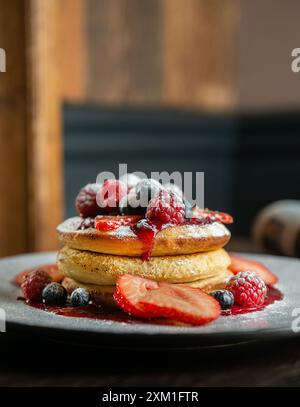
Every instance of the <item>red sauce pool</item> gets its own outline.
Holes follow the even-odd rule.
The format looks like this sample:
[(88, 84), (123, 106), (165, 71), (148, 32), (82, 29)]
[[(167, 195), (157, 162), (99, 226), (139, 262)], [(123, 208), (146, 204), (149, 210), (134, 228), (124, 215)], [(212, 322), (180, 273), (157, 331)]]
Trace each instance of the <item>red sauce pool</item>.
[[(93, 304), (87, 306), (74, 308), (69, 306), (62, 307), (56, 306), (47, 306), (41, 303), (30, 303), (26, 302), (29, 306), (48, 312), (67, 317), (86, 318), (97, 320), (107, 320), (119, 322), (134, 323), (148, 323), (160, 325), (187, 325), (176, 321), (163, 319), (142, 320), (131, 317), (122, 312), (121, 310), (104, 308)], [(250, 308), (235, 306), (229, 311), (223, 311), (221, 315), (225, 316), (236, 315), (250, 313), (264, 309), (265, 307), (283, 299), (283, 294), (277, 289), (271, 286), (269, 289), (267, 298), (262, 306), (254, 308)]]

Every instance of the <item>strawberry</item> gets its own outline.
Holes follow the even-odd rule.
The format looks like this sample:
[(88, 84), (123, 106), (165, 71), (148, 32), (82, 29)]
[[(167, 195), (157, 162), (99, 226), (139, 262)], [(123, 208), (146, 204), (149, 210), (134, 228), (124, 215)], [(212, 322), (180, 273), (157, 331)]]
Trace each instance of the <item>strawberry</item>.
[(199, 325), (207, 323), (215, 319), (220, 315), (221, 311), (220, 305), (213, 297), (206, 294), (199, 289), (188, 287), (178, 284), (160, 283), (147, 279), (126, 274), (118, 278), (116, 285), (116, 290), (114, 297), (118, 305), (122, 310), (131, 315), (141, 318), (147, 318), (162, 317), (179, 321), (195, 325)]
[(60, 282), (63, 280), (64, 276), (58, 269), (57, 264), (53, 263), (55, 264), (50, 264), (42, 265), (38, 267), (28, 269), (18, 273), (14, 279), (14, 283), (18, 285), (21, 285), (25, 277), (26, 276), (31, 272), (36, 269), (39, 269), (44, 271), (47, 272), (49, 276), (53, 282)]
[(210, 219), (210, 220), (220, 222), (226, 224), (232, 224), (233, 220), (232, 216), (224, 212), (214, 211), (208, 209), (204, 209), (196, 208), (193, 211), (193, 216), (197, 218)]
[(147, 279), (127, 274), (124, 274), (117, 279), (116, 286), (116, 290), (114, 294), (114, 298), (118, 306), (125, 312), (133, 316), (143, 318), (149, 318), (158, 316), (144, 311), (143, 307), (139, 306), (139, 301), (144, 297), (148, 290), (158, 288), (158, 283), (154, 281)]
[(229, 267), (230, 271), (231, 271), (235, 274), (245, 271), (250, 271), (255, 273), (268, 285), (272, 286), (278, 282), (277, 276), (272, 273), (267, 267), (260, 262), (253, 260), (247, 259), (243, 257), (237, 256), (233, 254), (230, 254), (231, 261), (231, 265)]
[(208, 323), (214, 320), (220, 315), (221, 311), (219, 303), (212, 297), (198, 289), (178, 284), (160, 283), (159, 285), (159, 289), (151, 290), (140, 300), (139, 304), (143, 306), (146, 313), (148, 313), (194, 325), (200, 325)]
[(99, 216), (95, 218), (95, 228), (100, 231), (110, 231), (115, 230), (119, 227), (121, 226), (125, 226), (134, 224), (139, 220), (142, 218), (139, 216)]

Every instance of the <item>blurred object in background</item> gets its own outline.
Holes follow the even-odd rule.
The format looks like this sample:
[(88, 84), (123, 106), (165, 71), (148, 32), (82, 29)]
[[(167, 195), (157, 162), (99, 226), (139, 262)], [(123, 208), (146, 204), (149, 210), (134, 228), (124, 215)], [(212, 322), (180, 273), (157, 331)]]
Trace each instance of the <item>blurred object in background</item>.
[(254, 222), (253, 233), (255, 242), (265, 251), (288, 256), (300, 257), (300, 201), (294, 200), (282, 200), (273, 203), (264, 208), (258, 215)]

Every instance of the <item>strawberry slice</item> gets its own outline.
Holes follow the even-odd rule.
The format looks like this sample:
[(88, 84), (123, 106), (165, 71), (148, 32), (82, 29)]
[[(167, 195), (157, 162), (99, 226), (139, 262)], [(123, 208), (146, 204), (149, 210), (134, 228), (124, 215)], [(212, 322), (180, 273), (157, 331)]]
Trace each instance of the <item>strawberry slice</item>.
[(160, 283), (147, 279), (126, 274), (118, 278), (116, 285), (116, 290), (114, 297), (118, 305), (122, 310), (131, 315), (141, 318), (147, 318), (162, 317), (175, 320), (194, 325), (199, 325), (207, 323), (215, 319), (220, 315), (221, 311), (219, 303), (212, 297), (206, 294), (199, 289), (188, 287), (178, 284)]
[(156, 314), (150, 313), (144, 311), (143, 307), (139, 305), (139, 301), (143, 298), (148, 291), (149, 290), (158, 289), (158, 283), (154, 281), (147, 279), (127, 274), (124, 274), (117, 279), (116, 286), (116, 290), (114, 294), (114, 298), (117, 304), (122, 310), (130, 315), (141, 318), (149, 318), (157, 316)]
[(179, 284), (159, 283), (159, 289), (149, 291), (140, 301), (139, 304), (143, 306), (146, 313), (148, 313), (194, 325), (200, 325), (208, 323), (214, 320), (220, 315), (221, 311), (219, 303), (211, 296), (196, 288), (188, 287)]
[(226, 224), (232, 224), (233, 222), (233, 217), (230, 215), (224, 212), (214, 211), (208, 209), (204, 209), (196, 208), (193, 210), (193, 214), (196, 218), (207, 219), (208, 219)]
[(60, 282), (63, 280), (64, 276), (58, 269), (57, 264), (53, 263), (55, 264), (47, 264), (32, 268), (23, 271), (16, 275), (14, 279), (14, 283), (18, 285), (21, 285), (25, 276), (29, 274), (32, 270), (39, 269), (45, 271), (48, 273), (53, 282)]
[(141, 218), (141, 216), (99, 216), (95, 218), (95, 226), (97, 230), (102, 231), (111, 231), (115, 230), (121, 226), (125, 226), (134, 224), (138, 222)]
[(278, 282), (278, 277), (271, 272), (267, 267), (260, 262), (253, 260), (247, 259), (230, 253), (231, 262), (231, 266), (230, 264), (229, 269), (235, 274), (244, 271), (250, 271), (255, 273), (263, 279), (266, 284), (272, 286)]

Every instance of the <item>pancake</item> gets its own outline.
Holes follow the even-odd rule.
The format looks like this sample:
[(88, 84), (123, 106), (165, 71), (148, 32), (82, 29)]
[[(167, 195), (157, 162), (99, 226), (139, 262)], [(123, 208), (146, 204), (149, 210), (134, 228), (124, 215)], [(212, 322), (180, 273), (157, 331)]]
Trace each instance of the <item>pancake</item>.
[[(80, 282), (68, 277), (63, 280), (62, 286), (63, 285), (70, 295), (75, 289), (79, 288), (83, 288), (87, 289), (90, 293), (92, 301), (98, 304), (109, 307), (117, 307), (114, 299), (113, 294), (115, 290), (115, 285), (101, 285), (87, 284)], [(227, 270), (223, 270), (215, 276), (210, 278), (200, 280), (190, 283), (184, 283), (184, 285), (190, 286), (196, 288), (201, 288), (201, 290), (207, 293), (217, 289), (223, 289), (228, 281), (232, 276), (231, 272)]]
[(66, 276), (74, 279), (80, 282), (99, 285), (114, 285), (118, 277), (123, 274), (127, 273), (159, 281), (164, 281), (174, 283), (179, 283), (190, 282), (215, 276), (221, 271), (226, 270), (230, 264), (230, 258), (226, 251), (222, 249), (208, 252), (185, 255), (152, 257), (147, 262), (138, 257), (115, 256), (74, 249), (66, 246), (58, 252), (57, 262), (59, 270)]
[[(82, 230), (77, 230), (83, 220), (79, 217), (75, 217), (67, 220), (58, 226), (57, 230), (59, 240), (71, 248), (87, 251), (118, 256), (128, 256), (139, 257), (145, 252), (145, 248), (142, 242), (131, 229), (129, 226), (122, 226), (113, 231), (102, 231), (92, 228)], [(191, 254), (210, 251), (219, 249), (225, 246), (230, 239), (230, 231), (221, 223), (215, 222), (211, 224), (201, 225), (182, 225), (169, 227), (162, 230), (155, 236), (151, 253), (151, 257), (160, 256), (170, 256)]]

